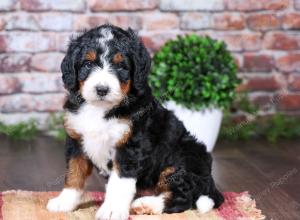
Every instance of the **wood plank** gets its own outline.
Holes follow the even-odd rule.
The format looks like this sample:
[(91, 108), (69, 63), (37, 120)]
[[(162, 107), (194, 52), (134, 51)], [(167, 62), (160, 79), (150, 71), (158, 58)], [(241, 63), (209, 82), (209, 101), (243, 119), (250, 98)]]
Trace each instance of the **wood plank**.
[[(66, 167), (64, 155), (65, 148), (63, 142), (55, 141), (53, 138), (41, 136), (31, 141), (15, 141), (1, 136), (0, 165), (0, 190), (3, 191), (12, 189), (16, 189), (40, 191), (46, 191), (61, 190), (64, 183), (65, 167)], [(94, 172), (87, 182), (87, 190), (104, 191), (105, 182), (106, 181)]]
[[(243, 155), (243, 158), (263, 174), (269, 181), (273, 185), (282, 189), (286, 192), (296, 201), (300, 204), (300, 178), (299, 161), (296, 154), (284, 154), (281, 148), (269, 146), (257, 146), (255, 147), (251, 146), (247, 146), (240, 150)], [(298, 145), (293, 147), (297, 151), (300, 146)]]
[(230, 159), (226, 158), (219, 158), (214, 161), (214, 170), (218, 170), (218, 172), (214, 172), (214, 176), (216, 181), (223, 191), (233, 191), (238, 192), (247, 191), (257, 200), (257, 204), (258, 208), (262, 209), (264, 214), (267, 216), (267, 219), (282, 220), (293, 220), (297, 219), (300, 215), (299, 210), (294, 207), (291, 208), (291, 204), (297, 202), (279, 188), (271, 187), (269, 180), (253, 167), (242, 159), (234, 158)]

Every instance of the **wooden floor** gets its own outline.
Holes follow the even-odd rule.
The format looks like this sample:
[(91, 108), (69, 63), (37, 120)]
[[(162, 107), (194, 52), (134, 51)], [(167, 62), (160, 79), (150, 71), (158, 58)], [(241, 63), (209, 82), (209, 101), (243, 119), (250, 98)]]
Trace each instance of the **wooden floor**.
[[(221, 142), (217, 144), (216, 150), (213, 154), (214, 160), (214, 176), (218, 186), (223, 191), (233, 191), (238, 192), (245, 191), (249, 191), (257, 201), (257, 205), (269, 219), (280, 220), (296, 220), (300, 218), (300, 140), (290, 141), (288, 142), (284, 141), (274, 146), (262, 141), (253, 140), (249, 142)], [(56, 141), (51, 138), (41, 136), (32, 141), (14, 141), (0, 135), (0, 190), (18, 189), (40, 191), (60, 190), (63, 185), (65, 165), (63, 143)], [(87, 189), (103, 191), (105, 180), (94, 173), (87, 183)]]

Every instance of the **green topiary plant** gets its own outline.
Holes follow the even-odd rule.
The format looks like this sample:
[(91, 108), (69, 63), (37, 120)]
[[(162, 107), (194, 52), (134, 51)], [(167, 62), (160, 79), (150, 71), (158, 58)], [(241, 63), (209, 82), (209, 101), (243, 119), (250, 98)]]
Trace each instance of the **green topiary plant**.
[(235, 61), (226, 47), (225, 43), (211, 39), (210, 37), (201, 37), (192, 33), (192, 35), (178, 36), (176, 40), (170, 40), (154, 55), (153, 62), (152, 73), (150, 76), (150, 84), (153, 89), (154, 95), (164, 101), (172, 100), (188, 108), (199, 110), (203, 108), (209, 107), (228, 108), (235, 96), (235, 89), (239, 82), (236, 74), (237, 68)]

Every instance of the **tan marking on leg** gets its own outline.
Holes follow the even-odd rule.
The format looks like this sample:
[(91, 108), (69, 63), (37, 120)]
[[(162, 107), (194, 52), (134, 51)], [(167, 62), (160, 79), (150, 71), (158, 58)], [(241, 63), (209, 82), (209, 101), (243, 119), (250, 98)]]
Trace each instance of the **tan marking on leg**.
[(173, 167), (167, 167), (161, 172), (158, 183), (157, 184), (155, 189), (156, 195), (158, 195), (162, 193), (164, 194), (164, 199), (166, 204), (169, 200), (173, 199), (172, 198), (172, 193), (169, 186), (169, 181), (168, 183), (167, 177), (175, 172), (175, 168)]
[(125, 132), (121, 139), (118, 141), (116, 145), (117, 145), (117, 147), (121, 146), (127, 143), (129, 139), (131, 136), (131, 130), (126, 132)]
[(71, 127), (69, 123), (68, 124), (68, 120), (67, 117), (64, 117), (64, 127), (66, 132), (71, 138), (75, 140), (79, 140), (81, 139), (81, 135), (75, 131), (75, 129)]
[(79, 155), (79, 156), (70, 159), (68, 165), (68, 171), (66, 175), (65, 182), (65, 187), (68, 188), (73, 188), (78, 189), (80, 190), (84, 188), (85, 180), (86, 182), (87, 177), (91, 174), (93, 165), (92, 164), (87, 157), (83, 155)]
[(120, 139), (117, 141), (116, 146), (116, 147), (120, 147), (127, 143), (130, 138), (132, 134), (132, 121), (126, 118), (121, 118), (123, 119), (119, 119), (120, 122), (128, 124), (129, 128), (129, 130), (125, 131)]
[(170, 175), (175, 172), (175, 168), (173, 167), (168, 167), (166, 168), (161, 172), (158, 183), (157, 182), (156, 192), (159, 194), (163, 192), (168, 192), (169, 190), (169, 184), (167, 178)]
[(117, 161), (113, 161), (113, 165), (112, 170), (116, 171), (117, 174), (120, 175), (120, 167)]

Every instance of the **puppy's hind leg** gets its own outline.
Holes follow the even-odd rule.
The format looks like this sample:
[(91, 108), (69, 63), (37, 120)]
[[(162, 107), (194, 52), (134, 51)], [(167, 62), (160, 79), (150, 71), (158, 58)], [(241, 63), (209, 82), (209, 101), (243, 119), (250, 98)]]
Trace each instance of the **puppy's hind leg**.
[(222, 194), (220, 193), (216, 187), (213, 179), (211, 177), (210, 180), (208, 183), (209, 185), (210, 183), (209, 192), (207, 195), (200, 195), (196, 202), (196, 206), (198, 211), (201, 213), (205, 213), (209, 211), (214, 208), (218, 208), (224, 202), (224, 198)]
[(209, 197), (213, 199), (215, 206), (214, 204), (214, 208), (219, 208), (222, 204), (224, 202), (224, 198), (223, 194), (219, 191), (215, 185), (214, 180), (213, 182), (213, 178), (212, 180), (211, 188), (210, 190)]
[(161, 214), (163, 211), (165, 207), (165, 200), (167, 196), (168, 195), (162, 194), (161, 194), (157, 196), (146, 196), (135, 199), (131, 205), (131, 208), (130, 213), (133, 214), (140, 215), (145, 214), (152, 215), (157, 214)]
[(158, 183), (157, 190), (165, 195), (164, 199), (165, 201), (165, 206), (163, 212), (170, 213), (175, 213), (182, 212), (191, 208), (193, 203), (193, 197), (192, 193), (193, 191), (193, 183), (188, 174), (183, 170), (172, 167), (167, 167), (160, 175), (159, 181)]

